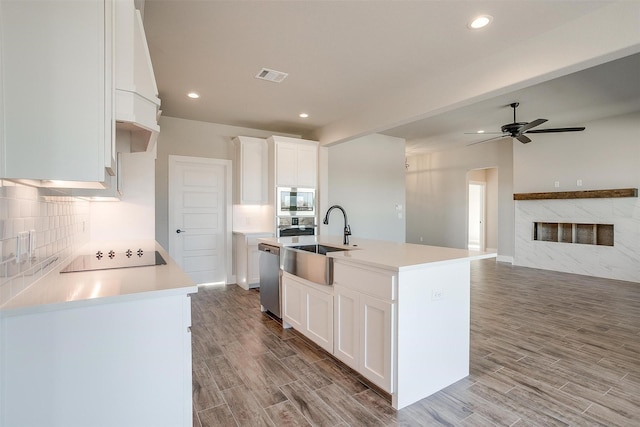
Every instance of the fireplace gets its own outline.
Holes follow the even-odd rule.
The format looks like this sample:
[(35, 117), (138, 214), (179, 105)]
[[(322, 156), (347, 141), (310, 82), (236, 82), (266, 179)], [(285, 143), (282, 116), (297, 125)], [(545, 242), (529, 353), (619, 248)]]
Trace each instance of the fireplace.
[[(629, 189), (635, 191), (620, 193), (625, 195), (612, 195), (614, 190), (605, 190), (604, 197), (594, 197), (580, 198), (580, 192), (572, 192), (566, 197), (557, 197), (558, 193), (536, 193), (530, 198), (515, 194), (515, 249), (514, 264), (524, 266), (636, 282), (640, 282), (640, 203), (636, 189)], [(540, 197), (539, 194), (552, 194), (549, 198)]]

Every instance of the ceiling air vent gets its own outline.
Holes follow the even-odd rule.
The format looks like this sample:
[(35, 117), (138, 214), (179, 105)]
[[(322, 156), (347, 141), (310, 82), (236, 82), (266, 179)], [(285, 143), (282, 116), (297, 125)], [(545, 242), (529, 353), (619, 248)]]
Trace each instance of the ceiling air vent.
[(262, 68), (260, 72), (255, 76), (256, 78), (272, 82), (279, 83), (283, 81), (288, 75), (288, 73), (286, 73), (266, 68)]

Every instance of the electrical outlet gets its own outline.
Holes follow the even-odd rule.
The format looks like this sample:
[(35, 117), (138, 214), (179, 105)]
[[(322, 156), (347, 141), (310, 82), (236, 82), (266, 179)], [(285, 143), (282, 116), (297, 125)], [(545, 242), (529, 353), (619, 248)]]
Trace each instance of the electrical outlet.
[(560, 182), (559, 181), (555, 181), (554, 183), (554, 187), (557, 188), (561, 187), (560, 186)]
[(581, 179), (578, 179), (576, 183), (577, 187), (581, 187), (582, 185), (583, 184)]
[(443, 294), (442, 289), (434, 289), (433, 291), (432, 289), (431, 300), (433, 301), (442, 300), (443, 298)]

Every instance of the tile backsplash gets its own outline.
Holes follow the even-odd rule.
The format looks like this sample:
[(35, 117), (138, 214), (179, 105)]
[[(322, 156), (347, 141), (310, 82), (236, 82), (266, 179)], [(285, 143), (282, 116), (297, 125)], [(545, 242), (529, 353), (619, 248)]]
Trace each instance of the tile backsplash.
[(59, 190), (37, 188), (0, 180), (0, 306), (21, 292), (68, 257), (82, 245), (88, 242), (90, 202), (70, 196)]

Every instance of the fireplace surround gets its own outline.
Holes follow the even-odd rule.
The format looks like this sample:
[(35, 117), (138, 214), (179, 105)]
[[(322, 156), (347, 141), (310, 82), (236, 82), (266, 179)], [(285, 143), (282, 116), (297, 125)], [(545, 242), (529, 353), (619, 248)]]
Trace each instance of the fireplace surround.
[(625, 189), (624, 196), (612, 196), (611, 190), (604, 190), (609, 197), (568, 198), (554, 197), (553, 193), (527, 193), (531, 194), (552, 194), (550, 198), (524, 198), (520, 195), (514, 195), (515, 202), (515, 249), (514, 264), (524, 266), (636, 282), (640, 283), (640, 200), (637, 196), (637, 189)]

